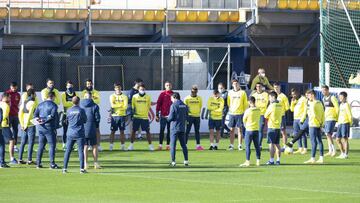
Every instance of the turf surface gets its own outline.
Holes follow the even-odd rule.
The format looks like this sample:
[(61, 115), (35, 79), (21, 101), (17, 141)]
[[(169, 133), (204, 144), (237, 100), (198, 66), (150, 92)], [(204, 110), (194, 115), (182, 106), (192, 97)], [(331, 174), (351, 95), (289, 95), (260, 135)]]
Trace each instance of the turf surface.
[[(245, 151), (225, 151), (229, 140), (222, 140), (219, 151), (211, 151), (207, 150), (199, 152), (194, 150), (194, 143), (192, 139), (189, 144), (190, 148), (189, 156), (190, 167), (186, 168), (182, 165), (183, 159), (181, 151), (177, 151), (177, 165), (174, 169), (169, 167), (170, 154), (168, 151), (154, 152), (147, 151), (147, 144), (143, 141), (135, 143), (136, 151), (126, 152), (117, 150), (110, 152), (106, 150), (100, 153), (100, 162), (103, 168), (99, 170), (89, 169), (89, 174), (79, 174), (79, 164), (77, 158), (77, 152), (73, 152), (70, 162), (68, 174), (62, 174), (60, 170), (51, 170), (47, 168), (38, 170), (34, 166), (16, 165), (8, 169), (0, 169), (0, 202), (265, 202), (360, 202), (360, 140), (350, 140), (350, 158), (346, 160), (325, 157), (325, 165), (306, 165), (302, 164), (311, 155), (283, 155), (281, 166), (254, 166), (256, 152), (252, 151), (252, 166), (248, 168), (238, 168), (239, 164), (245, 160)], [(269, 159), (268, 149), (263, 149), (262, 154), (262, 165)], [(56, 155), (58, 164), (62, 166), (63, 152), (58, 150)], [(46, 153), (43, 161), (44, 166), (48, 166), (48, 157)], [(103, 147), (108, 150), (108, 145), (104, 142)], [(209, 143), (204, 137), (203, 143)], [(119, 148), (119, 143), (114, 147)]]

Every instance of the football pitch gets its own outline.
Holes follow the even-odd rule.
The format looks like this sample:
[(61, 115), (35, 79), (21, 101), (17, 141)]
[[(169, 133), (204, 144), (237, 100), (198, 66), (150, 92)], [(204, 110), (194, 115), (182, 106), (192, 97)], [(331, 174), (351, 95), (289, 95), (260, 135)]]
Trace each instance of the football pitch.
[[(262, 164), (259, 168), (254, 165), (256, 159), (254, 149), (251, 156), (253, 166), (246, 168), (240, 168), (239, 164), (245, 161), (245, 151), (225, 151), (229, 140), (222, 140), (219, 151), (194, 151), (194, 140), (189, 140), (189, 155), (190, 167), (184, 167), (182, 153), (178, 143), (177, 160), (177, 166), (173, 168), (169, 167), (170, 155), (169, 151), (162, 151), (148, 152), (146, 141), (138, 141), (134, 144), (136, 151), (124, 152), (119, 150), (119, 142), (116, 146), (116, 150), (111, 152), (107, 150), (101, 152), (99, 160), (103, 169), (95, 170), (90, 168), (87, 174), (80, 174), (77, 152), (73, 152), (70, 162), (68, 174), (62, 174), (60, 170), (48, 170), (48, 156), (44, 153), (43, 169), (37, 169), (33, 166), (19, 165), (11, 165), (11, 169), (0, 169), (0, 202), (266, 202), (360, 202), (360, 140), (350, 140), (350, 149), (349, 159), (343, 160), (325, 157), (325, 165), (306, 165), (302, 163), (310, 158), (310, 151), (305, 155), (282, 155), (281, 166), (264, 166), (269, 157), (267, 148), (262, 151)], [(62, 166), (63, 152), (58, 150), (56, 156), (56, 163)], [(202, 141), (206, 149), (208, 142), (204, 137)], [(103, 141), (102, 147), (108, 150), (108, 145)], [(326, 140), (323, 140), (326, 147)]]

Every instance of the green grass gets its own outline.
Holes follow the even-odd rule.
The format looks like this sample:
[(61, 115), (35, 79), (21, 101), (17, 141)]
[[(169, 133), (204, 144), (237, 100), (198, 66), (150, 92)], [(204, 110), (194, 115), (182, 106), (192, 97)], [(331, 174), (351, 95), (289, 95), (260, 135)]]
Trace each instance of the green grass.
[[(145, 141), (134, 143), (138, 151), (128, 152), (123, 152), (116, 150), (112, 152), (105, 151), (100, 154), (100, 163), (104, 168), (100, 170), (90, 169), (88, 174), (79, 175), (79, 165), (77, 157), (77, 152), (73, 152), (68, 174), (62, 174), (60, 170), (50, 170), (46, 168), (38, 170), (33, 166), (29, 167), (25, 165), (0, 170), (0, 202), (156, 202), (262, 202), (266, 201), (275, 202), (360, 202), (360, 140), (350, 140), (351, 147), (350, 158), (346, 160), (338, 160), (334, 158), (325, 157), (325, 165), (306, 165), (302, 164), (311, 155), (283, 155), (281, 166), (265, 166), (245, 168), (237, 167), (245, 160), (245, 151), (193, 151), (195, 141), (191, 140), (189, 153), (190, 167), (186, 168), (181, 164), (183, 160), (182, 152), (177, 150), (177, 160), (178, 164), (176, 168), (169, 168), (170, 153), (166, 151), (156, 152), (148, 152)], [(262, 151), (262, 164), (269, 159), (267, 148)], [(62, 165), (63, 151), (57, 152), (57, 164)], [(229, 140), (222, 140), (220, 148), (225, 149)], [(48, 165), (48, 158), (45, 154), (44, 167)], [(206, 148), (208, 143), (207, 139), (203, 138), (203, 142)], [(255, 160), (255, 154), (252, 150), (252, 164)], [(107, 149), (108, 145), (104, 143), (103, 147)], [(118, 142), (115, 147), (119, 148)]]

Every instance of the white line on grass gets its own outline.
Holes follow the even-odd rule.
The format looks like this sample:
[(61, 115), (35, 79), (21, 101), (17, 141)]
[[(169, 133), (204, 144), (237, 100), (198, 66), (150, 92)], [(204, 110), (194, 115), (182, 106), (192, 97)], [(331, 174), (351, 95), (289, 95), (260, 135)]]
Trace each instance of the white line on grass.
[(308, 189), (292, 187), (270, 186), (272, 185), (261, 185), (257, 184), (255, 185), (251, 184), (233, 183), (218, 182), (208, 181), (191, 180), (187, 179), (170, 178), (160, 177), (154, 177), (135, 175), (130, 175), (127, 173), (122, 173), (124, 174), (118, 173), (102, 173), (96, 173), (96, 174), (105, 175), (114, 175), (130, 177), (139, 178), (151, 179), (166, 180), (184, 182), (196, 183), (213, 184), (233, 185), (240, 186), (257, 187), (270, 188), (274, 188), (284, 190), (290, 190), (308, 192), (333, 193), (331, 194), (353, 195), (360, 196), (360, 193), (349, 192), (343, 191), (334, 191), (326, 190), (312, 189)]

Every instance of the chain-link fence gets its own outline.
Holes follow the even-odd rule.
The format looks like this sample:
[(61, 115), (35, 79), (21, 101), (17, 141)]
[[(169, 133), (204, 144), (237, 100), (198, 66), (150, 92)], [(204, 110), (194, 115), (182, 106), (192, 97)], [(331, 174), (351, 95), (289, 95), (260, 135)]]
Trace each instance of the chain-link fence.
[(65, 90), (65, 81), (70, 80), (75, 84), (75, 89), (80, 90), (84, 89), (85, 79), (93, 79), (95, 84), (95, 88), (101, 91), (112, 91), (114, 82), (120, 82), (125, 90), (130, 89), (133, 85), (133, 81), (139, 78), (143, 80), (148, 90), (162, 90), (164, 81), (169, 81), (173, 83), (173, 88), (177, 90), (190, 90), (192, 85), (197, 85), (199, 89), (211, 89), (216, 86), (220, 81), (226, 84), (233, 75), (233, 64), (235, 59), (229, 58), (230, 45), (223, 44), (218, 47), (211, 46), (191, 47), (159, 44), (152, 47), (139, 45), (122, 47), (92, 46), (89, 47), (89, 53), (94, 53), (94, 55), (86, 56), (80, 56), (80, 50), (58, 51), (60, 50), (34, 50), (24, 47), (22, 52), (20, 47), (17, 49), (5, 49), (0, 51), (0, 59), (2, 63), (0, 67), (1, 72), (0, 79), (2, 82), (0, 85), (1, 90), (5, 90), (13, 80), (17, 82), (24, 91), (26, 83), (32, 83), (38, 92), (46, 85), (46, 79), (50, 78), (54, 80), (56, 88), (60, 90)]

